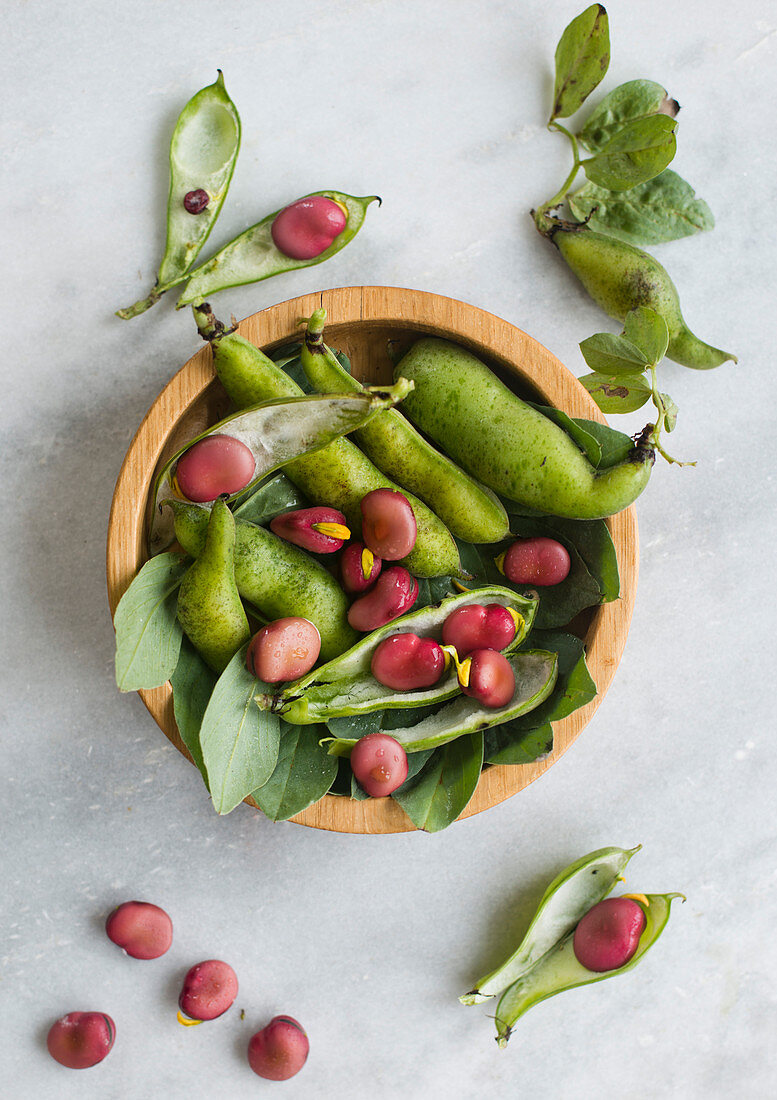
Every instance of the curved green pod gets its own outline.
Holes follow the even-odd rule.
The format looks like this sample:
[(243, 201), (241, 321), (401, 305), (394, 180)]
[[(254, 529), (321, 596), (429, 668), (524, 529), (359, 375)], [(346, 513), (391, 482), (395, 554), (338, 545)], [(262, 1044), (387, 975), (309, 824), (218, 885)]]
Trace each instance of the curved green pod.
[(404, 377), (416, 384), (402, 406), (412, 421), (460, 464), (496, 493), (539, 511), (571, 519), (599, 519), (615, 513), (629, 506), (647, 485), (655, 458), (650, 425), (624, 462), (603, 470), (596, 470), (564, 430), (514, 394), (486, 365), (461, 346), (430, 336), (419, 340), (395, 367), (395, 378)]
[[(360, 500), (375, 488), (399, 488), (375, 467), (363, 452), (349, 440), (340, 438), (315, 454), (291, 460), (284, 468), (284, 473), (313, 504), (327, 505), (342, 511), (355, 538), (359, 537), (361, 530)], [(207, 305), (193, 310), (201, 335), (212, 344), (214, 367), (227, 393), (238, 407), (283, 397), (302, 395), (302, 390), (290, 377), (255, 346), (217, 321)], [(428, 577), (445, 575), (462, 576), (458, 549), (451, 533), (430, 508), (409, 493), (405, 493), (414, 511), (418, 529), (415, 547), (401, 563), (416, 577)]]
[(668, 358), (682, 365), (695, 369), (711, 369), (728, 360), (737, 361), (735, 356), (703, 342), (690, 331), (683, 318), (677, 289), (663, 266), (648, 253), (632, 245), (573, 223), (550, 220), (546, 233), (593, 300), (611, 317), (623, 321), (631, 310), (639, 306), (647, 306), (660, 314), (666, 322), (669, 332)]
[(377, 710), (414, 707), (438, 703), (460, 693), (456, 670), (451, 664), (439, 683), (430, 688), (397, 693), (376, 680), (371, 671), (371, 659), (376, 648), (385, 639), (396, 634), (411, 633), (441, 641), (443, 622), (454, 611), (474, 604), (499, 603), (515, 611), (524, 623), (504, 653), (511, 654), (527, 635), (535, 618), (539, 600), (524, 597), (512, 590), (497, 585), (469, 591), (444, 599), (440, 603), (410, 612), (373, 631), (340, 657), (288, 685), (279, 693), (262, 697), (260, 704), (279, 713), (292, 724), (310, 724), (345, 715), (367, 713)]
[(473, 989), (459, 998), (462, 1004), (473, 1005), (482, 1002), (502, 992), (535, 966), (546, 953), (575, 928), (585, 914), (612, 891), (632, 856), (639, 850), (639, 846), (630, 850), (614, 847), (602, 848), (582, 857), (563, 870), (549, 885), (543, 895), (526, 934), (515, 952), (500, 966), (477, 981)]
[[(234, 561), (235, 583), (242, 598), (257, 608), (268, 621), (289, 616), (308, 618), (318, 628), (321, 638), (321, 658), (328, 661), (352, 647), (360, 635), (347, 622), (348, 599), (336, 580), (324, 566), (294, 545), (279, 538), (266, 529), (238, 519), (235, 524), (236, 536)], [(196, 559), (202, 551), (208, 526), (208, 511), (204, 506), (178, 501), (169, 501), (175, 517), (175, 535), (183, 549)]]
[(345, 227), (325, 250), (312, 259), (299, 260), (288, 257), (277, 248), (272, 237), (272, 225), (281, 210), (275, 211), (236, 237), (205, 263), (193, 271), (177, 304), (177, 309), (193, 303), (200, 303), (211, 294), (229, 287), (257, 282), (285, 272), (318, 264), (332, 257), (353, 239), (363, 224), (370, 204), (381, 199), (376, 196), (357, 197), (336, 191), (327, 190), (312, 193), (303, 197), (321, 196), (333, 200), (345, 210), (347, 218)]
[(235, 580), (235, 520), (225, 502), (217, 501), (210, 513), (201, 552), (182, 579), (178, 595), (177, 616), (184, 631), (208, 664), (219, 673), (225, 669), (234, 655), (250, 638), (250, 629)]
[[(476, 481), (429, 443), (400, 412), (387, 410), (386, 414), (375, 418), (354, 432), (354, 439), (379, 469), (401, 487), (409, 490), (428, 505), (456, 537), (474, 544), (502, 541), (509, 532), (509, 522), (505, 509), (491, 490)], [(311, 385), (321, 393), (362, 392), (365, 388), (344, 369), (323, 341), (323, 327), (327, 312), (321, 309), (309, 319), (301, 354), (302, 366)]]
[(166, 548), (174, 540), (170, 513), (162, 508), (164, 501), (181, 496), (176, 487), (175, 476), (179, 460), (196, 444), (209, 436), (226, 435), (244, 444), (252, 453), (255, 465), (254, 476), (251, 482), (228, 499), (233, 499), (248, 490), (268, 474), (300, 455), (318, 451), (335, 439), (364, 423), (379, 410), (387, 408), (403, 398), (410, 389), (406, 382), (398, 386), (355, 394), (298, 396), (266, 401), (225, 418), (190, 441), (169, 460), (157, 478), (154, 491), (154, 509), (149, 541), (151, 555)]
[[(390, 736), (401, 744), (407, 753), (412, 753), (437, 748), (467, 734), (479, 733), (493, 726), (508, 722), (529, 712), (541, 704), (552, 692), (558, 676), (558, 653), (531, 649), (518, 651), (507, 658), (514, 672), (516, 686), (514, 696), (508, 704), (499, 708), (485, 708), (476, 699), (460, 694), (453, 698), (439, 709), (416, 724), (405, 728), (392, 728)], [(348, 755), (358, 739), (339, 737), (331, 741), (328, 752), (333, 755)]]
[[(129, 319), (143, 312), (156, 303), (167, 289), (181, 282), (206, 241), (220, 212), (228, 191), (240, 147), (241, 123), (236, 107), (226, 92), (223, 75), (219, 69), (217, 82), (196, 93), (183, 109), (176, 123), (170, 146), (170, 183), (168, 196), (166, 245), (154, 288), (149, 295), (128, 308), (117, 311), (119, 318)], [(185, 195), (202, 190), (208, 194), (208, 204), (198, 213), (189, 213), (184, 204)]]
[(568, 933), (529, 970), (504, 992), (499, 1002), (496, 1014), (497, 1042), (500, 1047), (505, 1047), (517, 1020), (536, 1004), (560, 992), (613, 977), (631, 970), (638, 964), (660, 936), (669, 919), (672, 901), (684, 895), (677, 893), (632, 896), (643, 911), (646, 921), (637, 949), (630, 961), (620, 968), (602, 972), (592, 972), (578, 962), (573, 949), (573, 931)]

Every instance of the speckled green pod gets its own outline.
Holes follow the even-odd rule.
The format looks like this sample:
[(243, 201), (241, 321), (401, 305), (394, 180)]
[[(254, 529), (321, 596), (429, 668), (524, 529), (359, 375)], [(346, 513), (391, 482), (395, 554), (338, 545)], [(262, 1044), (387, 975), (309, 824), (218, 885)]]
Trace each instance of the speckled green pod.
[(623, 321), (631, 310), (639, 306), (646, 306), (658, 312), (666, 321), (669, 332), (668, 358), (682, 365), (695, 369), (711, 369), (728, 360), (737, 361), (734, 355), (711, 346), (698, 339), (688, 328), (683, 318), (677, 290), (663, 266), (649, 254), (638, 248), (584, 227), (556, 221), (551, 223), (547, 235), (595, 302), (611, 317)]
[[(472, 544), (499, 542), (509, 533), (509, 521), (505, 510), (492, 491), (480, 484), (430, 444), (398, 410), (387, 410), (353, 433), (353, 438), (378, 468), (401, 487), (411, 491), (429, 506), (455, 536)], [(301, 353), (302, 366), (311, 385), (322, 394), (364, 391), (364, 387), (344, 369), (323, 341), (324, 310), (319, 310), (310, 320)]]
[(543, 512), (574, 519), (604, 518), (629, 506), (646, 487), (655, 457), (648, 430), (626, 461), (598, 472), (562, 429), (515, 395), (487, 366), (462, 347), (438, 338), (425, 338), (417, 342), (397, 365), (394, 374), (414, 381), (415, 387), (402, 404), (407, 415), (457, 462), (492, 489), (506, 497)]
[[(257, 609), (268, 621), (289, 616), (301, 616), (313, 622), (321, 636), (321, 658), (328, 661), (353, 646), (360, 636), (347, 622), (348, 599), (333, 576), (318, 562), (294, 545), (279, 538), (266, 529), (237, 519), (234, 561), (235, 581), (240, 595)], [(208, 524), (208, 510), (195, 504), (169, 501), (174, 510), (176, 537), (184, 550), (195, 558), (202, 553)]]
[(235, 580), (235, 520), (225, 502), (217, 501), (208, 516), (206, 512), (201, 551), (181, 582), (178, 598), (177, 613), (182, 628), (209, 665), (221, 673), (234, 655), (250, 637), (249, 625)]
[[(383, 474), (358, 447), (347, 439), (341, 438), (310, 456), (303, 456), (288, 463), (282, 470), (312, 503), (330, 506), (344, 513), (354, 537), (359, 538), (361, 530), (360, 500), (374, 488), (399, 488)], [(201, 309), (195, 308), (194, 313), (201, 335), (212, 343), (215, 370), (236, 407), (244, 407), (280, 397), (303, 394), (301, 388), (255, 346), (235, 333), (226, 332), (205, 304)], [(441, 520), (420, 500), (406, 492), (417, 521), (417, 539), (414, 549), (401, 563), (416, 577), (448, 575), (460, 576), (462, 572), (458, 551), (452, 535)]]

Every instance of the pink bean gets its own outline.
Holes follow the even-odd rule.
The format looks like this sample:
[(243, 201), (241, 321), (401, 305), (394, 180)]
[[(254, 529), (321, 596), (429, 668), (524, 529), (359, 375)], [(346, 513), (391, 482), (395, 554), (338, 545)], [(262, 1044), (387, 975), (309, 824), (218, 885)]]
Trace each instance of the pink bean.
[(371, 672), (380, 683), (397, 691), (404, 691), (433, 686), (440, 680), (445, 670), (446, 662), (445, 654), (441, 647), (434, 639), (426, 637), (420, 638), (412, 633), (400, 633), (385, 639), (376, 647), (371, 660)]
[(183, 205), (187, 212), (193, 215), (198, 215), (206, 210), (210, 202), (211, 197), (205, 189), (199, 188), (185, 194), (183, 200)]
[(271, 228), (272, 239), (279, 251), (290, 258), (298, 260), (310, 260), (322, 254), (345, 228), (347, 221), (346, 211), (339, 203), (324, 196), (314, 196), (298, 200), (285, 208), (276, 216)]
[(367, 632), (387, 624), (406, 612), (413, 606), (418, 595), (418, 582), (403, 566), (392, 566), (381, 573), (373, 588), (354, 602), (349, 609), (347, 617), (351, 626), (360, 631)]
[(362, 537), (364, 542), (374, 554), (385, 560), (398, 560), (410, 553), (416, 543), (417, 529), (415, 515), (407, 498), (400, 492), (385, 487), (371, 491), (362, 498), (360, 505), (362, 516)]
[(550, 586), (558, 584), (566, 578), (570, 571), (571, 561), (568, 551), (559, 541), (542, 536), (517, 540), (508, 549), (497, 561), (497, 565), (506, 577), (514, 583), (541, 586)]
[(50, 1029), (47, 1036), (47, 1048), (52, 1058), (65, 1067), (73, 1069), (88, 1068), (99, 1063), (108, 1055), (114, 1043), (117, 1028), (111, 1017), (106, 1014), (98, 1012), (71, 1012), (55, 1022)]
[(231, 1006), (238, 992), (238, 982), (234, 970), (223, 961), (213, 959), (204, 961), (194, 966), (187, 972), (179, 998), (179, 1006), (183, 1014), (192, 1020), (205, 1021), (214, 1019), (225, 1013)]
[(271, 1080), (286, 1080), (296, 1075), (303, 1067), (308, 1056), (309, 1044), (307, 1034), (297, 1020), (289, 1016), (280, 1015), (273, 1018), (266, 1027), (252, 1036), (248, 1045), (248, 1061), (251, 1068), (260, 1077)]
[(407, 755), (403, 747), (393, 738), (386, 734), (378, 732), (364, 736), (358, 740), (351, 753), (350, 760), (352, 771), (357, 780), (366, 793), (372, 797), (385, 797), (400, 787), (407, 777), (408, 771)]
[(270, 529), (279, 537), (312, 552), (324, 554), (338, 551), (351, 535), (344, 514), (332, 508), (319, 506), (283, 513), (274, 517), (270, 524)]
[(162, 909), (150, 903), (135, 901), (129, 901), (118, 906), (106, 919), (106, 932), (109, 939), (120, 947), (133, 958), (145, 960), (155, 959), (165, 954), (171, 945), (173, 936), (172, 922), (168, 914)]
[(319, 631), (313, 623), (303, 617), (286, 617), (275, 621), (260, 629), (250, 640), (246, 657), (246, 665), (249, 671), (260, 680), (266, 683), (295, 680), (312, 669), (320, 655), (321, 640)]
[(575, 956), (582, 966), (594, 973), (621, 968), (634, 956), (646, 923), (645, 913), (637, 902), (627, 897), (606, 898), (592, 908), (578, 923), (573, 938), (573, 947)]
[(489, 649), (502, 650), (514, 640), (517, 627), (516, 620), (507, 608), (496, 603), (485, 605), (474, 604), (457, 609), (448, 616), (443, 624), (442, 633), (443, 643), (454, 646), (460, 658), (464, 658), (476, 649)]
[(255, 461), (250, 448), (234, 437), (216, 434), (207, 437), (192, 445), (178, 461), (175, 472), (175, 476), (181, 492), (188, 500), (201, 503), (213, 501), (224, 494), (233, 495), (250, 484), (255, 472)]
[(475, 650), (460, 666), (459, 677), (462, 692), (466, 695), (474, 698), (483, 706), (494, 709), (502, 707), (511, 701), (515, 692), (515, 676), (512, 666), (502, 653), (492, 649)]
[(375, 556), (362, 542), (352, 542), (343, 548), (340, 560), (340, 571), (342, 588), (350, 595), (361, 594), (372, 588), (382, 568), (382, 559)]

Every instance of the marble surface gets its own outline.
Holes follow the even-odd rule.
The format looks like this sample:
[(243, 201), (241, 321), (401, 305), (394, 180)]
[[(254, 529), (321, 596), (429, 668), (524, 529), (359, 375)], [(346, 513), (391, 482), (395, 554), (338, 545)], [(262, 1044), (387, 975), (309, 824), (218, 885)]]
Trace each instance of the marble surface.
[[(3, 301), (2, 744), (1, 1093), (10, 1100), (250, 1097), (273, 1090), (249, 1071), (243, 1054), (248, 1035), (277, 1011), (298, 1016), (312, 1037), (309, 1063), (284, 1096), (435, 1098), (520, 1095), (536, 1098), (739, 1098), (771, 1094), (775, 1081), (774, 902), (776, 875), (772, 690), (774, 659), (774, 249), (769, 223), (777, 159), (767, 128), (776, 93), (777, 11), (767, 2), (613, 0), (610, 10), (614, 58), (603, 90), (640, 75), (662, 81), (683, 106), (676, 167), (710, 203), (718, 220), (715, 232), (655, 249), (680, 288), (687, 320), (702, 337), (738, 352), (739, 364), (697, 374), (666, 362), (661, 382), (682, 410), (672, 449), (696, 468), (658, 466), (640, 503), (641, 577), (629, 643), (609, 696), (574, 748), (535, 785), (491, 811), (435, 835), (347, 836), (270, 823), (244, 806), (223, 820), (214, 815), (197, 772), (164, 740), (136, 696), (119, 696), (112, 677), (113, 637), (105, 593), (104, 550), (108, 509), (122, 456), (147, 406), (197, 344), (190, 316), (167, 301), (127, 325), (112, 314), (149, 288), (162, 249), (168, 133), (183, 102), (222, 68), (244, 123), (243, 151), (214, 244), (298, 195), (327, 186), (384, 197), (357, 241), (328, 264), (221, 295), (218, 307), (238, 316), (320, 287), (379, 283), (419, 288), (473, 302), (525, 328), (580, 375), (579, 340), (604, 328), (614, 330), (534, 230), (527, 210), (555, 188), (568, 170), (564, 142), (544, 130), (555, 40), (582, 5), (534, 0), (370, 0), (81, 3), (7, 0), (3, 7), (3, 173), (6, 246)], [(627, 887), (687, 894), (659, 945), (634, 974), (547, 1001), (524, 1018), (506, 1052), (497, 1050), (487, 1007), (464, 1009), (455, 997), (511, 947), (547, 881), (570, 860), (602, 844), (639, 844)], [(110, 1012), (119, 1025), (115, 1049), (105, 1064), (80, 1075), (59, 1067), (45, 1054), (45, 1031), (60, 1013), (85, 1007)], [(189, 1030), (174, 1019), (177, 984), (189, 964), (214, 955), (232, 961), (242, 984), (235, 1011), (217, 1023)], [(127, 960), (105, 939), (101, 924), (112, 905), (137, 895), (166, 907), (176, 924), (174, 948), (155, 964)], [(642, 426), (638, 413), (617, 425)]]

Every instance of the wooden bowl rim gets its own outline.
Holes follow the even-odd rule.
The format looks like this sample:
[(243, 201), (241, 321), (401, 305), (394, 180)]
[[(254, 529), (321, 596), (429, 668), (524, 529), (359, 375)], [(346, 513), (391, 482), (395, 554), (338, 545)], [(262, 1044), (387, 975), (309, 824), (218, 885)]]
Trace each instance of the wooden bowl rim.
[[(260, 347), (272, 347), (299, 336), (298, 319), (325, 307), (335, 345), (338, 326), (355, 324), (399, 328), (440, 336), (464, 345), (494, 363), (522, 383), (539, 390), (547, 402), (574, 416), (607, 422), (583, 386), (549, 350), (518, 327), (478, 307), (437, 294), (404, 288), (363, 286), (338, 288), (299, 296), (259, 311), (240, 322), (237, 331)], [(109, 518), (106, 554), (109, 602), (112, 613), (145, 557), (144, 532), (146, 505), (155, 466), (174, 426), (215, 377), (209, 346), (203, 345), (169, 381), (144, 417), (128, 449), (117, 479)], [(630, 507), (607, 520), (617, 553), (621, 579), (621, 597), (596, 609), (586, 637), (587, 662), (599, 694), (589, 703), (554, 725), (554, 751), (532, 764), (489, 767), (482, 772), (476, 791), (460, 818), (480, 813), (518, 792), (545, 773), (566, 752), (590, 720), (606, 694), (625, 647), (635, 599), (638, 570), (638, 536), (635, 507)], [(289, 820), (311, 827), (349, 833), (391, 833), (416, 829), (392, 798), (355, 801), (344, 796), (328, 795)], [(167, 738), (191, 761), (174, 720), (170, 683), (138, 694)]]

